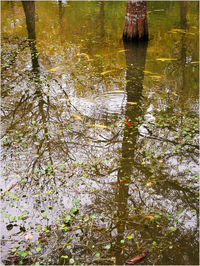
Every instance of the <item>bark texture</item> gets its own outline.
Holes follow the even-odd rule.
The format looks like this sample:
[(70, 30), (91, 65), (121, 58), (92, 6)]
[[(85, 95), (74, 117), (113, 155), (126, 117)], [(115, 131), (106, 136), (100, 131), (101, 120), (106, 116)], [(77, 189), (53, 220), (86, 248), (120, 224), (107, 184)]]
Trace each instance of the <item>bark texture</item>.
[(144, 40), (148, 40), (148, 29), (147, 16), (147, 12), (146, 1), (128, 0), (127, 0), (126, 11), (125, 22), (123, 34), (123, 39), (127, 41)]

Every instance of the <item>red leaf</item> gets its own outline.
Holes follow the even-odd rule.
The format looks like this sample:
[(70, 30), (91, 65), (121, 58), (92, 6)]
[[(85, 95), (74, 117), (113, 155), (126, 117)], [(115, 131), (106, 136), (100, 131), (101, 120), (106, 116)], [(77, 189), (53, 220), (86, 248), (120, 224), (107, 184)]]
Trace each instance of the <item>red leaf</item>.
[(149, 249), (145, 249), (143, 253), (139, 255), (138, 255), (135, 257), (131, 259), (126, 261), (126, 264), (132, 265), (137, 263), (144, 259), (145, 258), (150, 254), (148, 250)]
[(129, 123), (127, 118), (125, 118), (125, 124), (126, 122), (127, 126), (131, 126), (131, 124)]

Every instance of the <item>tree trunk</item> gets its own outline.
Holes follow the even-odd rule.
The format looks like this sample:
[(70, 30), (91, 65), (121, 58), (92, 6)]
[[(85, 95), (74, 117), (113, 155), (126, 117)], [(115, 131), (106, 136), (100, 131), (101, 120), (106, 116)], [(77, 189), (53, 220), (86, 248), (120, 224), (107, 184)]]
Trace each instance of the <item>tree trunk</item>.
[(143, 40), (147, 41), (148, 39), (148, 29), (147, 16), (147, 12), (146, 1), (131, 0), (127, 0), (126, 11), (125, 22), (123, 34), (123, 39), (126, 41), (134, 41)]

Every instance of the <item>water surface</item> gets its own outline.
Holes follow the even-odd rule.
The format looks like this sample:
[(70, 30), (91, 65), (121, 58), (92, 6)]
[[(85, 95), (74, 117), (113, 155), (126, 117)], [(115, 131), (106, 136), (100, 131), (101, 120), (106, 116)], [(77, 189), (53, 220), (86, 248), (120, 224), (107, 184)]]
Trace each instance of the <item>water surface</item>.
[(140, 264), (171, 265), (198, 265), (198, 259), (198, 132), (198, 91), (199, 83), (198, 70), (199, 46), (198, 37), (199, 31), (198, 2), (147, 2), (150, 39), (149, 43), (131, 44), (123, 43), (122, 36), (126, 4), (122, 2), (67, 1), (37, 2), (32, 21), (35, 20), (35, 31), (27, 31), (27, 23), (21, 2), (13, 1), (2, 1), (2, 126), (2, 216), (2, 261), (6, 264), (96, 264), (123, 265), (126, 261), (148, 248), (151, 254)]

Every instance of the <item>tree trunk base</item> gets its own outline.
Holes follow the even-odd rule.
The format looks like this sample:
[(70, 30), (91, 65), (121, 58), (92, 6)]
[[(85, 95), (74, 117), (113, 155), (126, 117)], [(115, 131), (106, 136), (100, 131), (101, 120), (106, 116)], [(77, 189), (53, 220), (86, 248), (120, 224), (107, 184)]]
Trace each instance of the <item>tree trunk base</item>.
[(127, 0), (126, 10), (125, 23), (123, 33), (123, 40), (126, 41), (148, 41), (149, 39), (148, 35), (148, 31), (147, 14), (146, 1)]

